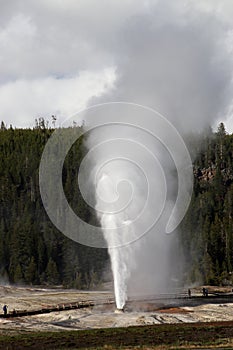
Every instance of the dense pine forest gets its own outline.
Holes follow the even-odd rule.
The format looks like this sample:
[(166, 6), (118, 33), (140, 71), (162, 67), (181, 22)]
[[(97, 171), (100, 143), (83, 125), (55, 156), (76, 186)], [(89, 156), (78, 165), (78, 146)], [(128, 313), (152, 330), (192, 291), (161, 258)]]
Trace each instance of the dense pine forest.
[(194, 173), (194, 189), (191, 204), (187, 213), (180, 227), (180, 241), (185, 257), (185, 283), (200, 283), (218, 285), (233, 284), (233, 135), (227, 135), (223, 122), (221, 123), (216, 133), (214, 133), (210, 130), (198, 136), (191, 136), (186, 140), (194, 159), (193, 165)]
[[(95, 288), (100, 282), (103, 276), (103, 271), (108, 259), (107, 250), (91, 248), (76, 243), (68, 239), (55, 228), (48, 217), (42, 204), (39, 188), (39, 164), (44, 147), (53, 130), (46, 127), (44, 120), (40, 119), (34, 129), (20, 129), (6, 128), (2, 121), (0, 132), (0, 275), (2, 281), (20, 284), (36, 284), (59, 285), (84, 289)], [(82, 136), (71, 149), (64, 164), (63, 175), (64, 190), (72, 207), (84, 220), (89, 222), (95, 219), (83, 200), (78, 188), (77, 177), (80, 163), (85, 153)]]
[[(50, 221), (43, 207), (40, 196), (38, 179), (40, 159), (45, 145), (54, 130), (47, 127), (42, 118), (36, 125), (34, 129), (20, 129), (6, 128), (2, 121), (0, 131), (0, 275), (2, 281), (19, 284), (32, 284), (61, 285), (65, 287), (86, 288), (96, 288), (103, 279), (104, 269), (108, 263), (107, 250), (86, 247), (73, 242), (67, 238), (56, 229)], [(193, 157), (194, 181), (194, 189), (191, 204), (179, 230), (179, 237), (184, 259), (184, 283), (227, 284), (233, 283), (233, 135), (228, 135), (222, 122), (215, 134), (210, 130), (199, 135), (189, 135), (186, 140), (189, 149)], [(77, 179), (79, 166), (86, 152), (82, 136), (70, 151), (64, 164), (63, 175), (64, 190), (73, 209), (87, 222), (96, 222), (94, 215), (84, 202), (78, 188)]]

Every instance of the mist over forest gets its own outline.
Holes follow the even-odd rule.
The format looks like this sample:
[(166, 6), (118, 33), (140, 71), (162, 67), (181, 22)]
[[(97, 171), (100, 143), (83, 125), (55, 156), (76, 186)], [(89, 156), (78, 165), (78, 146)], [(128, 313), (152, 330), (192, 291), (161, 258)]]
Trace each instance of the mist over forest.
[[(2, 122), (0, 132), (0, 271), (1, 282), (28, 285), (60, 285), (82, 289), (95, 289), (102, 286), (104, 282), (112, 280), (109, 271), (109, 260), (107, 250), (88, 247), (74, 242), (67, 238), (54, 227), (46, 213), (41, 200), (39, 186), (39, 165), (44, 146), (54, 130), (48, 127), (42, 118), (33, 129), (16, 129), (8, 127)], [(228, 135), (222, 122), (215, 133), (210, 129), (197, 134), (187, 135), (185, 140), (193, 160), (194, 188), (190, 207), (176, 233), (179, 251), (183, 258), (179, 278), (179, 285), (209, 284), (216, 285), (233, 285), (232, 271), (233, 266), (233, 135)], [(68, 201), (75, 212), (86, 222), (99, 225), (94, 213), (82, 198), (78, 185), (78, 173), (81, 162), (87, 151), (82, 135), (70, 150), (66, 158), (63, 169), (63, 185)]]

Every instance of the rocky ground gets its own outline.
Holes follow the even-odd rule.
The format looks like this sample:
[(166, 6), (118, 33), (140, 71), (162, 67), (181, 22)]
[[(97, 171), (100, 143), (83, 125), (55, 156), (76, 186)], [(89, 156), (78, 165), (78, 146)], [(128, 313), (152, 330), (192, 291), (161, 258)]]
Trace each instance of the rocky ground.
[(191, 306), (161, 307), (161, 303), (152, 302), (145, 304), (141, 304), (140, 308), (133, 304), (128, 306), (124, 313), (115, 313), (115, 308), (113, 304), (106, 305), (105, 303), (113, 298), (112, 292), (80, 292), (75, 290), (71, 290), (24, 288), (6, 286), (0, 287), (1, 309), (4, 304), (8, 304), (8, 311), (19, 310), (31, 310), (43, 308), (52, 307), (58, 304), (75, 302), (87, 300), (93, 300), (97, 306), (81, 309), (62, 311), (58, 311), (45, 314), (12, 318), (0, 318), (0, 333), (8, 333), (35, 331), (53, 331), (77, 329), (107, 328), (110, 327), (123, 327), (137, 325), (149, 325), (165, 323), (185, 323), (223, 321), (233, 321), (233, 303), (210, 304), (206, 297), (206, 303), (198, 306)]

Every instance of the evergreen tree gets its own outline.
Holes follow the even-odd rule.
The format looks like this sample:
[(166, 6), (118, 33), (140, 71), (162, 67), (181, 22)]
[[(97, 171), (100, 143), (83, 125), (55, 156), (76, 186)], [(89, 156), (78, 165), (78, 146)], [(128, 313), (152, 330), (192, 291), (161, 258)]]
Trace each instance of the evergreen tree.
[(46, 271), (47, 281), (51, 284), (55, 285), (59, 283), (59, 275), (56, 263), (54, 262), (52, 258), (50, 258), (47, 266)]
[[(197, 277), (200, 281), (200, 275), (203, 283), (216, 284), (221, 284), (231, 280), (231, 276), (233, 264), (233, 226), (232, 222), (233, 202), (233, 135), (227, 135), (224, 124), (221, 122), (215, 135), (210, 134), (205, 141), (205, 147), (200, 148), (196, 147), (198, 151), (194, 163), (194, 187), (193, 196), (190, 207), (180, 227), (180, 240), (184, 248), (186, 259), (185, 263), (187, 280), (194, 281)], [(199, 145), (201, 140), (197, 137), (196, 141)], [(182, 233), (188, 231), (188, 236)], [(194, 138), (192, 143), (195, 144)]]
[[(41, 201), (39, 185), (39, 165), (44, 146), (54, 130), (48, 128), (48, 123), (42, 118), (38, 118), (35, 129), (20, 129), (6, 128), (3, 122), (0, 135), (0, 276), (7, 276), (10, 282), (35, 284), (40, 283), (54, 284), (62, 283), (66, 286), (82, 288), (87, 288), (85, 273), (89, 276), (97, 274), (99, 279), (101, 279), (102, 270), (108, 258), (106, 250), (100, 254), (98, 249), (91, 249), (71, 241), (56, 229), (50, 221), (45, 211)], [(80, 215), (84, 221), (92, 223), (97, 221), (94, 214), (83, 199), (78, 187), (78, 170), (81, 162), (86, 153), (86, 149), (83, 144), (84, 140), (81, 136), (73, 146), (68, 154), (63, 167), (63, 185), (68, 200), (74, 211)], [(67, 135), (74, 132), (74, 128), (67, 128)], [(75, 133), (82, 131), (76, 126)], [(58, 147), (63, 147), (60, 141)]]

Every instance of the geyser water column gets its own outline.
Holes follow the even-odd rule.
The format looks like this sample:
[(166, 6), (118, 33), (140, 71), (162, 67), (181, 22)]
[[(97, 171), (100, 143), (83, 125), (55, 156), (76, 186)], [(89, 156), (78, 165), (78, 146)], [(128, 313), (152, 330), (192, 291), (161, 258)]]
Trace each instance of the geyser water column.
[[(176, 130), (162, 117), (154, 112), (143, 107), (123, 103), (102, 106), (100, 118), (103, 122), (102, 127), (93, 128), (88, 139), (89, 152), (85, 161), (93, 166), (89, 173), (96, 190), (95, 199), (95, 207), (107, 245), (110, 258), (113, 277), (116, 303), (118, 309), (123, 309), (127, 299), (129, 279), (132, 286), (140, 275), (140, 268), (145, 255), (151, 254), (151, 247), (154, 246), (153, 258), (148, 263), (152, 265), (161, 266), (161, 276), (151, 274), (151, 266), (147, 266), (148, 276), (144, 275), (148, 280), (159, 280), (168, 278), (166, 273), (169, 257), (167, 253), (169, 242), (166, 236), (166, 227), (172, 231), (181, 219), (188, 197), (188, 191), (182, 192), (177, 191), (178, 198), (182, 196), (182, 204), (179, 202), (180, 217), (178, 211), (174, 213), (173, 222), (169, 221), (173, 207), (171, 196), (177, 179), (173, 179), (171, 173), (176, 166), (182, 183), (183, 189), (188, 189), (187, 183), (192, 170), (190, 158), (187, 169), (187, 158), (186, 149)], [(146, 283), (142, 288), (146, 294)], [(181, 166), (183, 171), (178, 171)], [(148, 235), (148, 239), (143, 238)], [(90, 165), (86, 168), (91, 169)]]
[[(129, 236), (129, 230), (132, 229), (130, 220), (124, 220), (127, 215), (126, 210), (121, 211), (117, 211), (114, 213), (110, 213), (106, 210), (103, 212), (99, 213), (99, 217), (108, 246), (108, 250), (110, 257), (114, 283), (114, 290), (117, 309), (121, 310), (124, 308), (127, 298), (127, 279), (130, 273), (129, 259), (129, 247), (124, 247), (124, 238)], [(97, 211), (99, 202), (98, 198), (106, 201), (106, 208), (108, 203), (113, 203), (118, 197), (111, 175), (103, 173), (97, 185)], [(108, 231), (112, 228), (115, 234), (111, 235)]]
[[(163, 172), (156, 158), (141, 144), (126, 136), (130, 131), (131, 127), (125, 126), (116, 126), (114, 132), (122, 136), (102, 142), (94, 149), (95, 157), (93, 158), (98, 159), (98, 164), (95, 170), (96, 182), (96, 208), (103, 232), (108, 248), (114, 282), (114, 290), (117, 309), (123, 309), (127, 299), (127, 285), (132, 271), (136, 266), (138, 262), (135, 254), (135, 241), (139, 239), (145, 232), (145, 221), (149, 226), (154, 224), (153, 220), (158, 218), (164, 206), (164, 201), (159, 200), (157, 205), (153, 210), (154, 216), (151, 215), (151, 209), (154, 205), (154, 198), (162, 199), (166, 192), (165, 179)], [(150, 189), (149, 182), (153, 183), (149, 170), (154, 174), (158, 174), (158, 186), (154, 186)], [(107, 135), (110, 132), (109, 127), (105, 127)], [(132, 128), (131, 135), (134, 131)]]
[[(110, 256), (114, 282), (114, 287), (117, 307), (122, 310), (127, 299), (129, 282), (131, 287), (135, 285), (134, 292), (146, 293), (149, 281), (154, 281), (152, 292), (155, 292), (157, 281), (167, 280), (167, 275), (169, 256), (167, 247), (169, 243), (166, 233), (173, 232), (182, 219), (190, 201), (192, 186), (192, 165), (189, 155), (182, 139), (174, 127), (163, 117), (158, 113), (148, 108), (129, 103), (110, 103), (92, 107), (72, 117), (69, 126), (84, 120), (84, 126), (82, 130), (73, 127), (57, 129), (47, 143), (42, 156), (40, 167), (40, 190), (44, 206), (50, 218), (57, 228), (67, 236), (75, 241), (92, 247), (107, 248)], [(83, 221), (71, 208), (64, 194), (62, 179), (62, 169), (64, 160), (72, 144), (86, 132), (86, 144), (88, 151), (80, 166), (78, 178), (80, 191), (85, 201), (96, 211), (101, 227)], [(171, 197), (176, 193), (176, 198)], [(140, 282), (143, 275), (143, 283)]]

